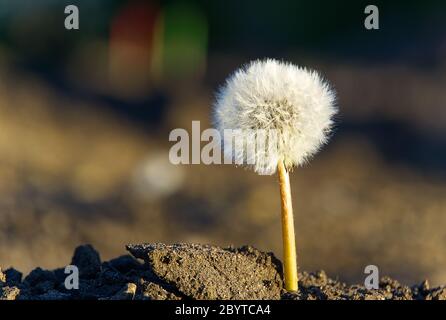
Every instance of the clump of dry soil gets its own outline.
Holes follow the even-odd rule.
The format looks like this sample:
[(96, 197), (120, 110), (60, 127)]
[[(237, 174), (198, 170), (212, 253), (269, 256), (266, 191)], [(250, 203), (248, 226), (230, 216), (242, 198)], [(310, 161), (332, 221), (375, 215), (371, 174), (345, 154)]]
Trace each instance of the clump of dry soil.
[(127, 245), (127, 250), (131, 253), (102, 263), (98, 252), (90, 245), (79, 246), (75, 251), (71, 263), (79, 268), (79, 289), (67, 290), (64, 283), (67, 276), (62, 268), (51, 270), (35, 269), (23, 279), (20, 272), (12, 268), (0, 272), (0, 300), (67, 300), (71, 299), (136, 300), (223, 299), (274, 299), (297, 300), (325, 300), (330, 299), (353, 300), (384, 300), (393, 299), (416, 300), (446, 300), (446, 287), (430, 288), (427, 281), (410, 287), (401, 285), (395, 280), (386, 277), (381, 279), (379, 290), (368, 290), (362, 285), (350, 285), (328, 278), (324, 271), (300, 274), (299, 293), (286, 293), (283, 287), (281, 262), (271, 253), (265, 253), (249, 246), (238, 248), (222, 248), (214, 246), (181, 243), (172, 245), (156, 244)]

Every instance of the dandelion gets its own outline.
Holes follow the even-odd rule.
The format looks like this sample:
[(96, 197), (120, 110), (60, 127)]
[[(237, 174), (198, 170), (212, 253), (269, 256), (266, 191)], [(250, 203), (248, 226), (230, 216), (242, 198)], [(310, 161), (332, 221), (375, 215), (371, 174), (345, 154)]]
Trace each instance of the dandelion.
[(288, 291), (298, 291), (298, 282), (294, 227), (289, 174), (293, 168), (304, 164), (326, 143), (333, 124), (333, 117), (337, 110), (334, 104), (335, 96), (330, 87), (317, 72), (272, 59), (254, 61), (236, 71), (219, 91), (214, 106), (214, 124), (221, 134), (228, 129), (232, 130), (235, 140), (242, 140), (247, 148), (267, 132), (274, 132), (276, 135), (268, 135), (261, 146), (256, 146), (253, 156), (249, 158), (246, 151), (234, 152), (233, 148), (227, 150), (225, 146), (233, 141), (223, 141), (225, 156), (230, 157), (237, 163), (241, 163), (262, 175), (271, 175), (278, 172), (281, 200), (283, 248), (285, 286)]

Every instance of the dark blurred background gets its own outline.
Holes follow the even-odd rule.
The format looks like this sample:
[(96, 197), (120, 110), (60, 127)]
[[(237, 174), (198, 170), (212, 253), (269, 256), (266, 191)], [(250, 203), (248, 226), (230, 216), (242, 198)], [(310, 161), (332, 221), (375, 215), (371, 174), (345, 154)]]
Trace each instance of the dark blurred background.
[[(214, 92), (234, 69), (253, 59), (269, 57), (285, 60), (319, 70), (337, 90), (340, 112), (331, 142), (309, 165), (295, 170), (292, 176), (298, 255), (301, 270), (325, 269), (331, 276), (350, 282), (363, 282), (365, 265), (376, 264), (382, 275), (389, 274), (404, 283), (421, 282), (425, 277), (435, 284), (446, 283), (446, 77), (446, 1), (234, 1), (124, 1), (0, 0), (0, 267), (12, 266), (26, 272), (37, 266), (52, 268), (68, 264), (74, 247), (82, 243), (92, 243), (106, 260), (124, 253), (124, 245), (133, 242), (199, 242), (227, 246), (249, 244), (281, 256), (280, 206), (276, 176), (261, 176), (229, 165), (211, 166), (200, 165), (174, 166), (169, 163), (169, 131), (179, 127), (190, 130), (192, 120), (201, 120), (202, 129), (211, 126), (209, 121)], [(64, 29), (65, 5), (77, 4), (80, 14), (80, 30)], [(379, 30), (366, 30), (364, 9), (369, 3), (379, 7)]]

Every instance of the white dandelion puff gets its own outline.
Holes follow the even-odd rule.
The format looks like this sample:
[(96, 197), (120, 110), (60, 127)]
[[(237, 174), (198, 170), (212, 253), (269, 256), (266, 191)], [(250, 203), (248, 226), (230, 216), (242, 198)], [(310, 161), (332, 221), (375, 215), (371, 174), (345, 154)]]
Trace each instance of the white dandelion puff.
[[(276, 143), (267, 142), (264, 149), (257, 148), (253, 155), (254, 159), (248, 159), (246, 151), (235, 152), (229, 148), (230, 155), (225, 150), (225, 156), (231, 157), (236, 164), (242, 163), (246, 164), (259, 174), (272, 174), (276, 172), (277, 164), (279, 160), (283, 161), (287, 169), (304, 164), (312, 156), (327, 142), (329, 133), (333, 124), (333, 116), (337, 111), (334, 92), (318, 73), (289, 63), (282, 62), (272, 59), (254, 61), (236, 71), (226, 82), (217, 95), (216, 101), (214, 105), (214, 124), (224, 138), (224, 129), (232, 129), (235, 141), (243, 140), (248, 145), (263, 132), (275, 132), (277, 136)], [(226, 141), (223, 137), (223, 146), (232, 141)]]

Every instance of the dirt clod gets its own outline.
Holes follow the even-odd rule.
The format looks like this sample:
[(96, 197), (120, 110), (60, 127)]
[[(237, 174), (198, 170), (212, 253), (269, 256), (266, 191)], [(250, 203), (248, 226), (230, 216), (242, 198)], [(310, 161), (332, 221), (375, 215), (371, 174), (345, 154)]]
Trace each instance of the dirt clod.
[(140, 286), (141, 291), (141, 295), (139, 298), (143, 300), (179, 300), (182, 298), (181, 297), (165, 289), (160, 285), (155, 283), (142, 280), (141, 279)]
[(0, 267), (0, 286), (4, 285), (6, 282), (6, 275), (2, 270)]
[(187, 244), (168, 245), (160, 244), (145, 244), (141, 245), (130, 245), (126, 248), (136, 257), (144, 260), (150, 265), (156, 275), (162, 280), (175, 286), (182, 294), (195, 299), (280, 299), (282, 287), (282, 279), (280, 273), (281, 268), (277, 260), (270, 254), (261, 252), (251, 247), (245, 247), (237, 250), (231, 249), (223, 249), (218, 247)]
[(19, 294), (20, 292), (20, 290), (16, 287), (12, 287), (6, 286), (1, 288), (0, 289), (0, 300), (15, 300)]
[(74, 253), (71, 264), (77, 266), (79, 269), (79, 273), (80, 277), (86, 278), (90, 278), (95, 276), (96, 274), (100, 272), (101, 268), (101, 262), (99, 254), (92, 246), (87, 244), (82, 246), (77, 247)]
[(18, 271), (13, 268), (10, 268), (6, 270), (5, 269), (4, 273), (6, 277), (6, 283), (9, 285), (15, 285), (19, 284), (22, 280), (22, 273)]
[(135, 296), (137, 288), (137, 286), (133, 283), (127, 283), (123, 288), (110, 298), (104, 298), (107, 300), (133, 300)]

